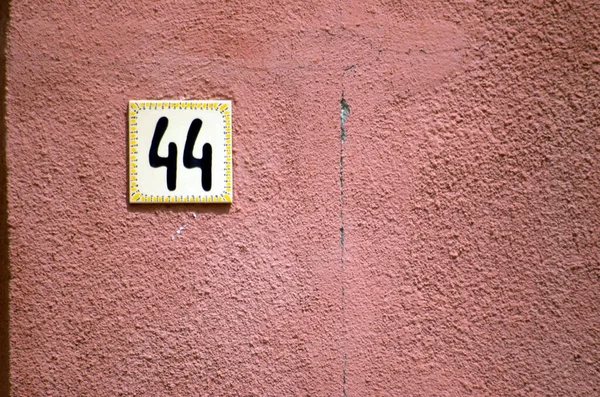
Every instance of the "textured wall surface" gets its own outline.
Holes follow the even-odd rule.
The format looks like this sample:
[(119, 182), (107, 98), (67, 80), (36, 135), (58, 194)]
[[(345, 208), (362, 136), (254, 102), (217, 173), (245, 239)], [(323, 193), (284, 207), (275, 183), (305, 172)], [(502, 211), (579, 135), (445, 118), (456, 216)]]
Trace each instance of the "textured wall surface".
[[(10, 380), (12, 396), (218, 395), (263, 396), (596, 396), (600, 394), (600, 30), (600, 4), (592, 1), (374, 1), (122, 1), (59, 2), (12, 0), (7, 38), (6, 110), (10, 284)], [(127, 199), (126, 109), (128, 99), (232, 99), (234, 123), (234, 205), (128, 206)]]
[(5, 56), (6, 42), (6, 30), (8, 23), (8, 2), (0, 2), (0, 397), (9, 394), (10, 373), (9, 366), (9, 347), (10, 343), (9, 334), (9, 278), (8, 225), (7, 190), (6, 151), (6, 124), (5, 119), (6, 89), (6, 60)]

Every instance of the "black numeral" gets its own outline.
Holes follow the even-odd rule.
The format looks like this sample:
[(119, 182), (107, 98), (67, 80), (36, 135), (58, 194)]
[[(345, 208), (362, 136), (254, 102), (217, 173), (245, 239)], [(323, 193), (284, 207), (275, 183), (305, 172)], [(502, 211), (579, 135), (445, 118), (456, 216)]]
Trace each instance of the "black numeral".
[(202, 186), (204, 191), (210, 191), (212, 182), (212, 146), (206, 142), (203, 146), (202, 153), (202, 158), (198, 159), (193, 156), (193, 151), (202, 123), (201, 119), (194, 119), (191, 124), (189, 129), (184, 149), (183, 158), (183, 164), (187, 169), (196, 168), (200, 168), (202, 171)]
[[(210, 191), (212, 184), (212, 146), (208, 143), (204, 143), (202, 151), (202, 158), (198, 159), (193, 156), (193, 150), (203, 122), (199, 119), (194, 119), (189, 128), (184, 148), (183, 159), (183, 164), (187, 169), (200, 168), (202, 172), (201, 184), (204, 191)], [(149, 162), (151, 167), (156, 168), (165, 166), (167, 169), (167, 177), (166, 179), (168, 191), (176, 190), (177, 162), (177, 145), (171, 141), (168, 146), (168, 157), (163, 157), (159, 156), (158, 151), (159, 146), (168, 126), (168, 119), (162, 116), (157, 122), (149, 153)]]
[(149, 153), (149, 162), (151, 167), (156, 168), (163, 166), (167, 168), (166, 179), (167, 187), (170, 192), (176, 189), (177, 159), (177, 147), (175, 143), (171, 142), (168, 146), (168, 157), (163, 157), (159, 156), (158, 149), (168, 125), (168, 119), (165, 117), (161, 117), (157, 122)]

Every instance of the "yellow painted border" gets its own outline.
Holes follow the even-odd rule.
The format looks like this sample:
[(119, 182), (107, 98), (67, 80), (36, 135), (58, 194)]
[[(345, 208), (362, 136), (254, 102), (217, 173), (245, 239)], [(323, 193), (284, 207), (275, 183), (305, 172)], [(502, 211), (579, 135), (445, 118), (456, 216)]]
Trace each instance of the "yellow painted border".
[[(140, 203), (145, 204), (168, 203), (179, 204), (200, 203), (204, 204), (215, 203), (233, 203), (233, 186), (232, 145), (232, 118), (230, 102), (214, 101), (178, 101), (166, 100), (162, 101), (152, 100), (129, 100), (128, 120), (129, 132), (128, 138), (129, 142), (129, 203)], [(212, 110), (220, 112), (223, 118), (225, 140), (224, 169), (225, 188), (220, 194), (213, 195), (191, 196), (172, 195), (162, 196), (148, 195), (141, 191), (138, 184), (137, 175), (138, 162), (140, 154), (138, 152), (138, 138), (137, 121), (141, 110), (160, 109), (191, 109)]]

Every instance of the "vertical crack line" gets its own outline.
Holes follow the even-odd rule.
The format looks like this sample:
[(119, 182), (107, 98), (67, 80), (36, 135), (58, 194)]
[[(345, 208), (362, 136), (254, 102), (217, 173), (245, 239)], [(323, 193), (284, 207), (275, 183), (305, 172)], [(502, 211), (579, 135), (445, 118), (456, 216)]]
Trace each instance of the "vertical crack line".
[[(340, 255), (341, 277), (342, 311), (342, 321), (345, 325), (345, 281), (345, 250), (344, 209), (344, 145), (347, 135), (346, 127), (345, 126), (346, 120), (350, 113), (350, 108), (346, 100), (345, 101), (343, 90), (340, 102), (340, 161), (339, 175), (340, 191)], [(342, 380), (342, 389), (343, 397), (346, 397), (346, 380), (347, 354), (344, 347), (343, 367)]]
[(346, 373), (347, 357), (346, 353), (344, 353), (343, 370), (343, 397), (347, 397), (346, 388)]
[(341, 257), (342, 270), (343, 270), (344, 260), (344, 173), (344, 145), (347, 135), (345, 126), (346, 120), (350, 113), (350, 108), (344, 97), (343, 92), (342, 93), (342, 97), (340, 103), (340, 168), (339, 172), (340, 194), (340, 235)]

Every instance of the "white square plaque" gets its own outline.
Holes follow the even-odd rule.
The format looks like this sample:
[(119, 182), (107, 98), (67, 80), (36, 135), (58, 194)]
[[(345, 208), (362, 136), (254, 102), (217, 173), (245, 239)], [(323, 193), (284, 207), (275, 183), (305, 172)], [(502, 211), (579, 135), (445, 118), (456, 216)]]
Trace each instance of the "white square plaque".
[(167, 101), (155, 100), (131, 100), (129, 104), (129, 203), (232, 203), (232, 184), (231, 101), (225, 100), (202, 101), (198, 100)]

